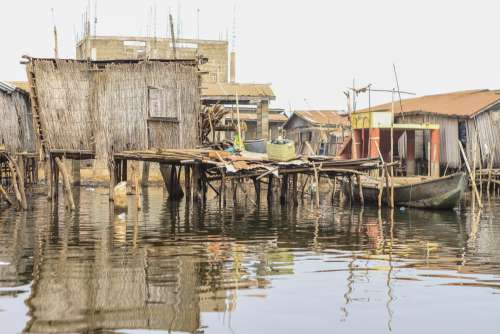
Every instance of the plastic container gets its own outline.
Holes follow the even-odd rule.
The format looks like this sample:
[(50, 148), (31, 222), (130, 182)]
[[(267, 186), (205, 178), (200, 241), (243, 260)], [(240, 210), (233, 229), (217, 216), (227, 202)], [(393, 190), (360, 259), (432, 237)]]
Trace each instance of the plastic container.
[(244, 141), (245, 150), (250, 151), (248, 152), (262, 153), (266, 153), (266, 141), (263, 139), (258, 139), (254, 140), (248, 140)]

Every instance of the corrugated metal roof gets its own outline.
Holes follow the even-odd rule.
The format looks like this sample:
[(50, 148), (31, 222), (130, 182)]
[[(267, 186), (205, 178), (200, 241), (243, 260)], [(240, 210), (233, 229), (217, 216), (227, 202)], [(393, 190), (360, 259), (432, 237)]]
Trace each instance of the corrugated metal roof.
[(9, 84), (16, 87), (17, 88), (22, 90), (26, 92), (27, 93), (29, 93), (29, 86), (27, 81), (8, 81), (8, 85)]
[(237, 94), (242, 97), (253, 97), (274, 98), (275, 96), (270, 85), (268, 84), (260, 84), (228, 83), (204, 83), (202, 89), (202, 96), (207, 97), (220, 97), (222, 96), (233, 97)]
[[(469, 90), (449, 93), (425, 96), (402, 100), (402, 109), (405, 114), (413, 114), (426, 113), (450, 116), (469, 117), (484, 110), (500, 101), (500, 91), (494, 90)], [(379, 105), (371, 108), (372, 111), (391, 111), (391, 103)], [(396, 115), (401, 113), (401, 108), (397, 100), (394, 106)], [(369, 110), (367, 108), (356, 112), (365, 112)]]
[(303, 119), (315, 126), (338, 125), (347, 125), (349, 122), (347, 116), (339, 114), (339, 112), (335, 110), (313, 110), (309, 111), (294, 111), (294, 115)]
[[(279, 123), (283, 123), (287, 121), (288, 119), (285, 115), (279, 114), (269, 114), (269, 120), (270, 122)], [(240, 113), (240, 120), (243, 121), (257, 121), (257, 114), (255, 113)], [(231, 119), (231, 115), (227, 115), (225, 119)], [(234, 118), (236, 121), (236, 114), (235, 112)]]
[(9, 93), (9, 94), (15, 91), (16, 89), (16, 87), (12, 85), (7, 82), (0, 81), (0, 90), (4, 92)]

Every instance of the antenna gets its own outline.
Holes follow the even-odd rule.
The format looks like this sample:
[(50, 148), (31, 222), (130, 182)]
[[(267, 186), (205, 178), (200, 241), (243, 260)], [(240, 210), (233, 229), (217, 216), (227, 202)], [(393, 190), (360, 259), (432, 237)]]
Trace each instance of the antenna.
[(95, 0), (94, 5), (94, 33), (93, 33), (95, 37), (97, 34), (97, 25), (98, 21), (97, 12), (97, 0)]
[(169, 14), (170, 26), (171, 37), (173, 50), (173, 58), (176, 59), (176, 46), (174, 30), (173, 25), (173, 19), (172, 14)]
[(397, 90), (399, 97), (399, 102), (402, 115), (402, 116), (404, 120), (403, 104), (402, 106), (401, 95), (400, 88), (397, 73), (395, 63), (393, 63), (393, 67), (395, 78), (397, 89)]
[(181, 4), (180, 0), (178, 0), (177, 7), (177, 34), (176, 32), (177, 38), (180, 38), (181, 34)]
[(60, 58), (58, 56), (58, 43), (57, 30), (55, 22), (55, 19), (54, 8), (51, 8), (52, 15), (52, 19), (54, 36), (54, 58), (56, 59)]
[(236, 2), (233, 7), (233, 22), (232, 33), (232, 37), (231, 44), (232, 52), (236, 52)]
[(88, 0), (87, 13), (86, 21), (87, 31), (87, 35), (90, 35), (91, 31), (91, 0)]
[(199, 41), (200, 37), (200, 10), (201, 9), (197, 8), (197, 38)]
[(154, 34), (154, 39), (156, 43), (157, 35), (157, 5), (155, 1), (154, 6), (153, 18), (154, 30), (153, 28)]

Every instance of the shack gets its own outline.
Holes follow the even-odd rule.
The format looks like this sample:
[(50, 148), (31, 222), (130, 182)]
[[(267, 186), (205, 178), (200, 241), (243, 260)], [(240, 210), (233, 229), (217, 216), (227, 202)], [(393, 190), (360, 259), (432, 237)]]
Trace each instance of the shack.
[(297, 152), (302, 152), (310, 147), (314, 152), (314, 154), (325, 155), (336, 155), (345, 138), (349, 135), (350, 129), (348, 117), (334, 110), (312, 110), (308, 111), (295, 111), (283, 126), (286, 133), (286, 137), (295, 141)]
[[(198, 70), (199, 60), (126, 60), (88, 61), (65, 59), (43, 59), (26, 57), (26, 62), (33, 108), (34, 122), (38, 129), (40, 143), (46, 157), (50, 160), (55, 160), (52, 184), (58, 184), (58, 168), (64, 168), (58, 160), (64, 157), (72, 160), (95, 159), (109, 165), (113, 170), (113, 155), (125, 151), (133, 151), (167, 149), (184, 149), (195, 148), (199, 142), (199, 133), (198, 120), (200, 108), (200, 74)], [(126, 164), (122, 170), (126, 175)]]
[[(462, 143), (467, 153), (468, 159), (472, 160), (474, 151), (485, 167), (494, 153), (494, 167), (500, 167), (500, 148), (496, 137), (500, 130), (500, 90), (470, 90), (425, 96), (403, 100), (394, 104), (394, 123), (412, 124), (435, 124), (439, 125), (440, 158), (439, 162), (442, 172), (447, 169), (457, 169), (461, 167), (461, 155), (458, 140)], [(415, 156), (418, 170), (427, 165), (432, 148), (428, 146), (430, 131), (415, 131)], [(406, 148), (407, 135), (403, 133), (395, 150), (400, 159), (406, 160), (407, 156)], [(392, 109), (392, 102), (357, 111), (360, 113), (385, 111), (389, 113)]]
[[(19, 208), (26, 209), (27, 207), (25, 187), (36, 182), (38, 177), (35, 139), (33, 131), (31, 109), (28, 93), (22, 89), (11, 83), (4, 82), (0, 82), (0, 196), (0, 200), (4, 199), (9, 205), (15, 205)], [(14, 193), (14, 198), (7, 193)]]

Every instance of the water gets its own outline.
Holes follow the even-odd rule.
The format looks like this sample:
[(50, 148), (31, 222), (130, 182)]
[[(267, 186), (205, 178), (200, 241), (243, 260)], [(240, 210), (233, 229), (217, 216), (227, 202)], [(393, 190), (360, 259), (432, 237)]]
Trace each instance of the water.
[(185, 204), (165, 202), (162, 189), (151, 188), (145, 193), (143, 210), (138, 213), (133, 209), (122, 215), (110, 214), (106, 190), (82, 189), (78, 195), (82, 207), (76, 214), (66, 214), (62, 208), (53, 216), (45, 197), (37, 197), (30, 212), (3, 211), (0, 215), (0, 333), (75, 333), (102, 332), (109, 333), (182, 332), (215, 333), (460, 333), (465, 332), (498, 333), (500, 329), (498, 314), (500, 303), (500, 222), (500, 202), (492, 202), (478, 218), (466, 210), (453, 212), (395, 211), (392, 218), (389, 211), (365, 210), (323, 206), (321, 217), (316, 215), (307, 200), (296, 209), (278, 206), (255, 208), (251, 202), (219, 211), (215, 200), (203, 209), (185, 210)]

